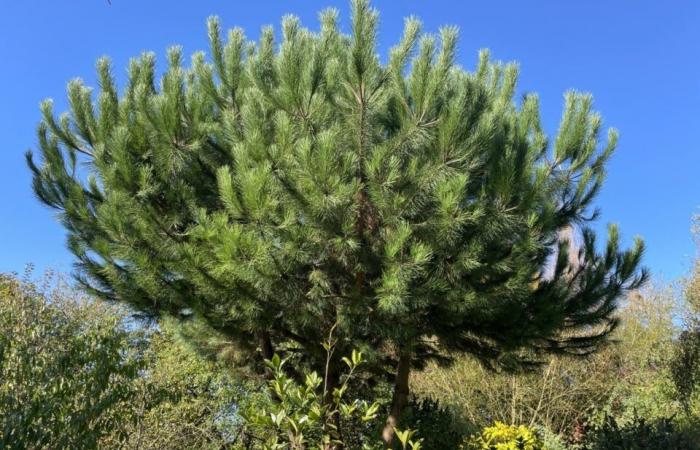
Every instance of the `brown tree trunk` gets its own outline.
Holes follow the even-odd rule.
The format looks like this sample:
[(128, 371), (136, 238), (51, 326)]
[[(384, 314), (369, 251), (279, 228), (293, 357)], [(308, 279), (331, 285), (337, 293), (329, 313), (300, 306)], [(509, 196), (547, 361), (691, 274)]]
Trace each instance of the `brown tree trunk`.
[(382, 435), (384, 441), (387, 449), (393, 448), (395, 432), (408, 401), (409, 392), (409, 379), (411, 364), (411, 355), (410, 351), (402, 351), (400, 355), (397, 370), (397, 374), (395, 380), (391, 406), (389, 415), (386, 422)]
[[(260, 331), (256, 334), (258, 339), (261, 353), (264, 360), (271, 360), (274, 355), (274, 348), (269, 333), (266, 331)], [(269, 380), (273, 380), (274, 375), (271, 369), (265, 365), (264, 370), (264, 377)]]
[(274, 350), (269, 332), (265, 331), (261, 331), (257, 334), (260, 341), (260, 346), (263, 358), (267, 360), (271, 360), (274, 355)]

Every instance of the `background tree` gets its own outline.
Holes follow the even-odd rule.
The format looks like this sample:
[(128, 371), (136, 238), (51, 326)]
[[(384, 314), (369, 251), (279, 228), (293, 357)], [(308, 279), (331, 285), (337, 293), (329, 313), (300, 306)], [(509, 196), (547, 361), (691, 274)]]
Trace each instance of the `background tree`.
[(131, 343), (131, 335), (123, 328), (120, 314), (108, 306), (91, 302), (84, 296), (77, 296), (64, 285), (51, 282), (43, 286), (21, 281), (14, 277), (0, 274), (0, 447), (8, 449), (22, 449), (67, 448), (84, 449), (95, 448), (105, 436), (112, 435), (117, 439), (123, 439), (124, 423), (130, 420), (130, 416), (118, 414), (136, 391), (133, 383), (142, 367)]
[[(351, 34), (340, 33), (336, 11), (322, 12), (320, 32), (310, 32), (291, 16), (282, 21), (282, 41), (277, 45), (272, 28), (265, 28), (257, 45), (247, 41), (241, 29), (231, 30), (223, 43), (217, 19), (209, 20), (210, 60), (196, 52), (190, 68), (183, 68), (180, 48), (168, 51), (168, 69), (157, 84), (154, 57), (147, 53), (130, 63), (128, 83), (120, 94), (105, 58), (98, 61), (99, 95), (76, 79), (68, 85), (70, 112), (55, 118), (50, 101), (44, 102), (38, 133), (41, 165), (27, 154), (38, 198), (57, 210), (68, 233), (69, 247), (78, 259), (78, 279), (99, 297), (128, 303), (148, 313), (195, 316), (236, 342), (243, 353), (257, 350), (269, 360), (273, 352), (299, 352), (302, 362), (320, 370), (325, 364), (325, 353), (319, 344), (334, 326), (340, 341), (329, 371), (330, 385), (337, 383), (341, 356), (357, 346), (368, 356), (370, 370), (393, 379), (394, 395), (384, 438), (389, 442), (407, 400), (409, 371), (433, 359), (447, 361), (456, 353), (469, 352), (491, 366), (513, 369), (535, 365), (541, 352), (590, 353), (617, 324), (612, 314), (621, 293), (642, 283), (646, 272), (637, 272), (643, 245), (638, 239), (631, 251), (620, 251), (617, 228), (611, 226), (607, 243), (599, 253), (594, 234), (585, 224), (597, 215), (591, 205), (601, 185), (618, 136), (610, 130), (606, 144), (600, 144), (601, 122), (588, 95), (568, 92), (560, 129), (551, 147), (541, 128), (537, 96), (527, 95), (515, 102), (517, 65), (492, 63), (483, 51), (474, 74), (455, 66), (456, 28), (444, 27), (438, 37), (421, 34), (418, 20), (407, 19), (404, 36), (383, 65), (376, 51), (378, 15), (365, 0), (353, 1)], [(580, 229), (582, 246), (571, 258), (561, 230)]]
[[(700, 421), (700, 280), (700, 259), (696, 259), (690, 275), (685, 281), (683, 290), (685, 307), (684, 328), (679, 336), (671, 366), (672, 376), (678, 397), (683, 404), (688, 417), (696, 423)], [(700, 216), (695, 216), (693, 230), (697, 245), (700, 249)]]
[(99, 448), (116, 449), (210, 449), (231, 448), (241, 431), (242, 423), (236, 406), (256, 400), (252, 394), (256, 386), (234, 373), (220, 361), (204, 357), (189, 344), (180, 338), (179, 331), (169, 320), (159, 322), (159, 326), (148, 330), (142, 358), (142, 370), (139, 377), (133, 380), (131, 388), (133, 393), (128, 404), (122, 406), (117, 414), (119, 427), (100, 442)]
[(51, 274), (36, 282), (23, 281), (12, 275), (0, 275), (0, 447), (10, 449), (52, 449), (56, 448), (99, 449), (218, 449), (231, 447), (243, 430), (242, 418), (237, 414), (236, 405), (265, 405), (266, 398), (255, 394), (258, 385), (232, 372), (225, 362), (203, 357), (179, 337), (179, 328), (164, 320), (156, 327), (147, 327), (131, 319), (122, 310), (87, 297)]

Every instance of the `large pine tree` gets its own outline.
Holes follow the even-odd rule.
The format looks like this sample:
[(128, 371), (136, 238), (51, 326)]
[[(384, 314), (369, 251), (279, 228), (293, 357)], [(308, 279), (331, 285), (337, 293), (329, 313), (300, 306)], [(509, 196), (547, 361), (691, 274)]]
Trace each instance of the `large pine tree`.
[[(340, 33), (336, 11), (322, 12), (320, 32), (307, 31), (295, 17), (284, 17), (279, 44), (271, 28), (264, 28), (258, 43), (248, 42), (240, 29), (231, 30), (223, 42), (217, 19), (209, 20), (210, 56), (196, 52), (189, 67), (183, 67), (181, 49), (170, 49), (165, 73), (158, 83), (152, 53), (131, 61), (127, 86), (118, 91), (105, 58), (98, 62), (100, 92), (96, 95), (78, 79), (68, 84), (69, 112), (55, 117), (50, 100), (43, 103), (38, 135), (41, 163), (28, 156), (37, 196), (58, 211), (77, 262), (77, 278), (93, 293), (105, 299), (126, 302), (149, 314), (193, 315), (236, 342), (242, 351), (269, 358), (275, 351), (300, 349), (304, 363), (320, 368), (326, 356), (320, 343), (333, 327), (338, 339), (337, 357), (358, 346), (371, 354), (375, 373), (389, 375), (396, 385), (387, 430), (388, 441), (407, 400), (409, 371), (432, 358), (444, 360), (465, 351), (490, 365), (514, 369), (536, 363), (541, 352), (589, 353), (602, 343), (615, 325), (614, 310), (619, 296), (643, 282), (646, 273), (638, 269), (643, 246), (639, 239), (631, 250), (620, 250), (617, 229), (611, 226), (607, 245), (599, 246), (586, 224), (597, 215), (592, 206), (617, 140), (614, 130), (601, 142), (601, 117), (592, 110), (591, 96), (568, 92), (560, 128), (551, 143), (541, 129), (537, 96), (527, 95), (515, 101), (517, 65), (494, 63), (482, 51), (475, 73), (454, 65), (457, 29), (446, 27), (436, 36), (421, 34), (418, 20), (407, 19), (403, 37), (384, 63), (377, 54), (377, 14), (365, 0), (355, 0), (350, 35)], [(570, 254), (567, 229), (581, 235), (575, 254)], [(331, 383), (339, 363), (331, 360)]]

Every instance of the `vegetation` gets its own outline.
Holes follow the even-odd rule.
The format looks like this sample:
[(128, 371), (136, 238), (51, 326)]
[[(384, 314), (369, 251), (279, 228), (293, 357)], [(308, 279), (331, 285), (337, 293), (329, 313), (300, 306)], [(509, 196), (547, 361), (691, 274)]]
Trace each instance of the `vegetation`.
[(235, 440), (235, 433), (240, 432), (240, 418), (237, 414), (236, 405), (241, 403), (241, 395), (253, 385), (247, 380), (222, 369), (220, 362), (208, 360), (199, 355), (179, 336), (172, 323), (161, 323), (158, 330), (150, 330), (147, 345), (143, 352), (141, 375), (135, 384), (137, 389), (121, 413), (133, 418), (130, 422), (121, 424), (125, 427), (122, 433), (113, 433), (99, 445), (103, 448), (135, 449), (220, 449)]
[(501, 422), (496, 422), (494, 426), (486, 427), (481, 434), (471, 438), (467, 448), (478, 450), (541, 450), (543, 446), (535, 432), (522, 425), (518, 426), (512, 425), (507, 425)]
[(82, 295), (77, 298), (66, 296), (62, 285), (45, 295), (35, 286), (23, 283), (12, 277), (1, 276), (0, 284), (0, 447), (11, 449), (40, 448), (95, 448), (102, 438), (109, 434), (117, 422), (130, 419), (116, 414), (133, 394), (135, 389), (133, 382), (139, 368), (138, 361), (129, 350), (129, 335), (120, 325), (118, 317), (102, 304), (86, 301)]
[(50, 99), (41, 104), (37, 157), (26, 154), (36, 196), (58, 212), (77, 262), (77, 287), (51, 275), (40, 281), (0, 274), (0, 447), (9, 449), (426, 450), (567, 450), (700, 449), (700, 259), (681, 286), (645, 285), (641, 240), (624, 250), (617, 227), (610, 226), (607, 241), (600, 244), (589, 224), (598, 216), (594, 204), (618, 137), (611, 129), (604, 140), (602, 120), (587, 94), (567, 92), (559, 131), (550, 139), (541, 128), (537, 96), (516, 97), (517, 65), (494, 62), (482, 51), (474, 73), (455, 65), (457, 30), (447, 26), (436, 36), (423, 34), (416, 18), (406, 20), (403, 37), (385, 59), (377, 54), (378, 13), (364, 0), (353, 0), (350, 34), (341, 33), (337, 11), (323, 11), (318, 33), (303, 28), (296, 17), (283, 18), (280, 43), (271, 27), (264, 29), (257, 43), (248, 42), (240, 29), (231, 30), (224, 41), (217, 18), (209, 21), (210, 60), (200, 51), (185, 68), (180, 47), (169, 49), (167, 71), (156, 81), (155, 58), (150, 52), (130, 62), (127, 86), (117, 89), (108, 59), (98, 60), (99, 89), (96, 93), (77, 79), (68, 85), (69, 111), (56, 117)]
[(674, 351), (674, 335), (678, 332), (672, 320), (677, 310), (672, 291), (649, 289), (629, 296), (617, 315), (621, 324), (612, 335), (614, 343), (583, 360), (573, 361), (569, 358), (552, 357), (540, 371), (528, 374), (491, 373), (471, 358), (460, 358), (449, 369), (433, 365), (412, 378), (413, 389), (416, 394), (440, 400), (478, 429), (498, 421), (511, 424), (542, 425), (555, 433), (570, 436), (584, 426), (593, 411), (605, 409), (620, 415), (629, 415), (635, 410), (647, 417), (670, 416), (678, 411), (678, 402), (672, 401), (667, 394), (673, 392), (668, 363)]
[(677, 427), (671, 419), (665, 418), (649, 421), (639, 417), (635, 414), (631, 420), (621, 424), (619, 420), (609, 415), (605, 415), (601, 424), (597, 425), (591, 433), (587, 444), (582, 447), (587, 450), (608, 450), (674, 449), (681, 450), (698, 448), (697, 441), (693, 443), (687, 436), (678, 432)]
[[(638, 239), (630, 250), (620, 249), (618, 230), (612, 225), (602, 251), (587, 223), (596, 216), (593, 204), (618, 138), (613, 129), (601, 140), (602, 121), (588, 94), (567, 93), (560, 129), (550, 141), (540, 127), (538, 98), (533, 94), (516, 101), (517, 65), (493, 63), (484, 51), (474, 73), (454, 65), (457, 29), (444, 27), (438, 37), (421, 34), (418, 20), (408, 19), (403, 37), (383, 65), (377, 52), (377, 12), (364, 0), (354, 0), (350, 35), (340, 33), (336, 11), (322, 12), (320, 33), (308, 31), (293, 17), (284, 18), (280, 45), (269, 27), (256, 44), (248, 44), (242, 30), (234, 29), (223, 42), (216, 18), (209, 21), (211, 62), (198, 52), (189, 68), (183, 67), (180, 48), (168, 51), (168, 70), (157, 83), (154, 57), (149, 53), (130, 63), (128, 84), (119, 94), (106, 59), (98, 61), (99, 94), (75, 80), (68, 86), (69, 112), (56, 118), (49, 100), (43, 103), (38, 135), (40, 163), (28, 154), (36, 195), (58, 211), (79, 266), (78, 280), (96, 297), (125, 303), (152, 316), (193, 317), (236, 344), (253, 366), (277, 353), (295, 357), (302, 368), (319, 372), (327, 367), (329, 392), (340, 385), (343, 356), (358, 348), (367, 356), (367, 371), (394, 384), (383, 437), (390, 446), (408, 401), (410, 372), (436, 360), (444, 364), (460, 354), (472, 355), (493, 369), (532, 369), (550, 353), (584, 355), (597, 350), (618, 323), (614, 313), (619, 298), (642, 284), (647, 274), (639, 268), (643, 245)], [(318, 345), (334, 329), (338, 349), (329, 361)], [(572, 248), (571, 235), (580, 235), (581, 248)]]
[(19, 280), (13, 276), (1, 276), (0, 281), (0, 447), (11, 449), (88, 449), (92, 448), (137, 449), (177, 449), (204, 448), (219, 449), (233, 438), (237, 418), (231, 409), (246, 383), (219, 369), (219, 365), (200, 357), (179, 339), (167, 323), (158, 330), (140, 328), (120, 310), (89, 298), (70, 288), (59, 279), (49, 276), (39, 284)]
[[(264, 449), (285, 449), (300, 450), (310, 448), (322, 449), (331, 446), (353, 444), (353, 448), (375, 448), (378, 440), (378, 432), (372, 442), (371, 438), (372, 424), (378, 416), (380, 406), (376, 402), (371, 404), (355, 399), (350, 401), (346, 400), (350, 381), (362, 362), (362, 353), (353, 352), (352, 357), (344, 359), (349, 371), (344, 378), (341, 385), (329, 392), (328, 371), (321, 377), (315, 372), (307, 374), (304, 385), (298, 385), (285, 374), (284, 367), (286, 362), (276, 355), (268, 363), (273, 376), (269, 387), (275, 398), (269, 408), (260, 408), (258, 404), (243, 413), (251, 432), (258, 432), (258, 439), (264, 442)], [(355, 423), (355, 434), (347, 432), (350, 427), (340, 427), (343, 422)], [(344, 430), (347, 436), (341, 435)]]
[[(677, 396), (684, 406), (686, 415), (692, 417), (700, 417), (700, 258), (694, 265), (691, 276), (685, 284), (684, 292), (687, 305), (684, 330), (680, 334), (674, 356), (671, 362), (671, 369), (673, 381), (676, 388)], [(695, 224), (695, 235), (700, 248), (700, 217), (696, 217)]]
[[(340, 385), (328, 396), (325, 371), (318, 375), (277, 357), (267, 363), (269, 382), (263, 383), (255, 372), (234, 369), (236, 347), (215, 334), (193, 347), (188, 329), (199, 325), (163, 320), (156, 326), (137, 322), (120, 310), (88, 297), (60, 282), (32, 283), (4, 275), (0, 292), (0, 370), (3, 376), (0, 382), (0, 440), (4, 448), (147, 448), (312, 449), (333, 446), (354, 449), (381, 449), (382, 413), (389, 408), (391, 384), (382, 382), (370, 389), (367, 383), (373, 376), (360, 352), (346, 356)], [(486, 448), (567, 450), (699, 448), (697, 396), (683, 396), (684, 389), (698, 390), (691, 377), (676, 385), (687, 342), (681, 338), (689, 329), (676, 318), (695, 314), (687, 294), (697, 281), (695, 274), (682, 290), (649, 288), (628, 297), (617, 314), (622, 325), (615, 330), (611, 344), (583, 360), (552, 357), (540, 372), (521, 374), (489, 372), (476, 361), (461, 355), (451, 367), (430, 366), (410, 379), (416, 396), (409, 401), (403, 427), (396, 430), (396, 448), (429, 450)], [(319, 345), (327, 353), (337, 352), (332, 335)], [(304, 384), (296, 383), (297, 371), (302, 370)]]

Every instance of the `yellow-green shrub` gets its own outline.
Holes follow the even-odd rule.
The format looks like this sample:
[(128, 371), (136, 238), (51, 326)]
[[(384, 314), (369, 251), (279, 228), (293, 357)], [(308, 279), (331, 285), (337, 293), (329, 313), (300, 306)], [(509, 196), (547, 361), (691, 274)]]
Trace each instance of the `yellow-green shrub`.
[(465, 447), (466, 449), (477, 450), (543, 450), (543, 446), (536, 433), (531, 429), (523, 425), (518, 426), (514, 425), (507, 425), (501, 422), (496, 422), (493, 426), (485, 428), (481, 434), (472, 436)]

